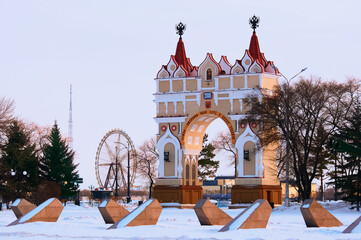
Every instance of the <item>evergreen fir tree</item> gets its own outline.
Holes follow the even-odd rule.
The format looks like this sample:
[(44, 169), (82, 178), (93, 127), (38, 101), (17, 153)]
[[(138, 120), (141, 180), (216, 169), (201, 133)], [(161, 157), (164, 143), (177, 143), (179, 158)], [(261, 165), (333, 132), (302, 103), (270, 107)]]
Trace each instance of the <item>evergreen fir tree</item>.
[(43, 155), (40, 166), (41, 172), (41, 176), (47, 180), (57, 183), (60, 187), (61, 191), (61, 197), (67, 198), (74, 195), (78, 187), (80, 180), (78, 173), (76, 169), (78, 165), (73, 163), (74, 157), (74, 151), (70, 150), (65, 140), (61, 138), (60, 131), (56, 122), (55, 123), (52, 129), (50, 134), (47, 139), (48, 143), (44, 145), (43, 150)]
[(203, 142), (202, 149), (199, 155), (198, 160), (198, 177), (203, 180), (204, 180), (211, 177), (215, 177), (216, 171), (218, 170), (219, 166), (219, 161), (213, 159), (215, 156), (214, 152), (215, 148), (211, 143), (207, 143), (208, 139), (208, 134), (205, 134), (203, 138)]
[(355, 108), (352, 112), (352, 116), (348, 120), (348, 124), (345, 124), (338, 134), (332, 137), (331, 140), (330, 147), (343, 155), (345, 162), (339, 167), (342, 172), (342, 176), (338, 178), (337, 184), (347, 196), (344, 199), (356, 205), (358, 212), (360, 208), (361, 195), (361, 167), (360, 163), (361, 159), (361, 102), (357, 102)]
[(37, 187), (39, 180), (38, 167), (39, 161), (35, 145), (30, 139), (30, 133), (26, 131), (21, 121), (15, 120), (10, 125), (6, 132), (6, 142), (1, 146), (0, 173), (0, 193), (7, 203), (16, 199), (17, 198), (28, 198)]

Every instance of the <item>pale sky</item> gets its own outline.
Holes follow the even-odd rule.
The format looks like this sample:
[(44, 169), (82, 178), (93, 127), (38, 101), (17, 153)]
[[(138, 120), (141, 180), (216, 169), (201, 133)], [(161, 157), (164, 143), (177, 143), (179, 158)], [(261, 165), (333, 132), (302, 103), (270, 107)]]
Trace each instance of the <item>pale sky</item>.
[(153, 102), (155, 89), (154, 78), (162, 65), (167, 63), (171, 54), (175, 53), (178, 37), (175, 33), (175, 25), (181, 21), (188, 26), (183, 39), (187, 54), (193, 65), (200, 65), (209, 51), (217, 61), (225, 54), (231, 64), (242, 57), (249, 44), (252, 32), (247, 20), (254, 14), (261, 19), (257, 33), (261, 50), (268, 60), (272, 60), (284, 75), (291, 77), (304, 67), (308, 67), (305, 77), (312, 75), (328, 80), (344, 81), (349, 75), (361, 79), (361, 1), (356, 0), (334, 1), (268, 1), (187, 1), (116, 1), (64, 0), (58, 1), (0, 0), (0, 97), (10, 97), (16, 101), (16, 114), (25, 120), (46, 126), (52, 125), (56, 119), (64, 137), (68, 131), (69, 85), (73, 84), (73, 127), (74, 147), (81, 177), (85, 178), (82, 188), (97, 184), (94, 170), (95, 154), (100, 140), (110, 129), (119, 128), (127, 132), (136, 146), (155, 135), (157, 130), (153, 119), (156, 108)]

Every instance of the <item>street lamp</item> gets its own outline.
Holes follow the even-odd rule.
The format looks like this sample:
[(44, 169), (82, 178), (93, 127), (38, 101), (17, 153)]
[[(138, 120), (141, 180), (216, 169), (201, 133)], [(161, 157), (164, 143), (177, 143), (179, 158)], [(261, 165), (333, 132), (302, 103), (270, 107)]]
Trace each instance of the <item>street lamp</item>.
[[(115, 183), (115, 197), (117, 201), (118, 193), (118, 146), (116, 145), (115, 147), (116, 151), (115, 156), (116, 154), (115, 158), (116, 162)], [(116, 144), (121, 142), (115, 142)]]
[[(16, 196), (19, 197), (19, 195), (18, 195), (20, 191), (20, 187), (19, 185), (21, 184), (17, 183), (16, 184)], [(15, 177), (16, 173), (12, 168), (10, 173), (12, 177)], [(23, 176), (27, 176), (28, 172), (27, 174), (27, 171), (24, 170), (22, 173)]]
[[(128, 157), (127, 162), (128, 166), (127, 164), (127, 198), (126, 196), (127, 200), (127, 204), (128, 203), (131, 201), (130, 192), (130, 155), (129, 146), (129, 142), (127, 142), (127, 145), (124, 144), (120, 142), (116, 142), (122, 145), (126, 150), (127, 148), (127, 153)], [(117, 158), (116, 156), (116, 160), (117, 162)], [(117, 171), (116, 174), (117, 176)], [(116, 184), (117, 186), (117, 183)]]
[[(289, 96), (287, 93), (286, 106), (286, 110), (285, 123), (286, 129), (285, 133), (286, 143), (286, 185), (285, 202), (285, 206), (288, 207), (290, 206), (289, 197), (289, 137), (288, 133), (289, 125)], [(307, 70), (307, 66), (306, 68), (301, 69), (301, 71), (296, 74), (291, 78), (289, 79), (283, 75), (280, 71), (278, 71), (281, 76), (286, 80), (287, 86), (287, 90), (289, 89), (291, 80), (292, 80), (296, 77), (303, 72)], [(276, 70), (277, 69), (274, 64), (270, 65)]]

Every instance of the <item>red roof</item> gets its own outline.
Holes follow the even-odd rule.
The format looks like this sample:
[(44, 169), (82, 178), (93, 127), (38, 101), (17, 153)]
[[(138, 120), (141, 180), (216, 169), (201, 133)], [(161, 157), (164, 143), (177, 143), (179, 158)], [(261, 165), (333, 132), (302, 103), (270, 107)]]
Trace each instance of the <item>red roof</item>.
[(255, 32), (253, 32), (253, 35), (252, 35), (250, 44), (249, 49), (250, 54), (254, 60), (258, 60), (261, 64), (262, 62), (262, 55), (260, 51), (259, 43), (258, 42), (258, 38)]
[(187, 68), (187, 63), (188, 63), (185, 50), (184, 44), (182, 40), (182, 38), (179, 38), (175, 55), (175, 59), (179, 65), (182, 65), (186, 70)]

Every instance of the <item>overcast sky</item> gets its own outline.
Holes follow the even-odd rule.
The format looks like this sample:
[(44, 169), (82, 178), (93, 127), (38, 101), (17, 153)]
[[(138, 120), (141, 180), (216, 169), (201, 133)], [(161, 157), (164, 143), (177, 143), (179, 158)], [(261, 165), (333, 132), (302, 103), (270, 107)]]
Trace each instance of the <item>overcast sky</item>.
[(308, 67), (305, 77), (312, 75), (331, 80), (343, 81), (348, 77), (361, 78), (361, 1), (356, 0), (334, 1), (209, 1), (148, 1), (94, 1), (76, 0), (63, 1), (0, 0), (0, 97), (10, 97), (16, 101), (16, 114), (25, 120), (50, 127), (56, 119), (65, 137), (68, 131), (69, 85), (73, 84), (73, 95), (74, 147), (77, 153), (76, 160), (79, 164), (80, 175), (84, 178), (83, 188), (96, 184), (94, 168), (94, 158), (100, 139), (112, 128), (124, 129), (138, 146), (156, 133), (154, 96), (155, 88), (154, 78), (162, 65), (167, 63), (170, 55), (175, 53), (178, 37), (175, 33), (174, 25), (181, 21), (188, 25), (183, 39), (187, 54), (193, 65), (199, 65), (210, 51), (218, 62), (222, 54), (226, 55), (231, 64), (242, 57), (249, 44), (252, 32), (247, 20), (254, 14), (260, 17), (260, 26), (257, 30), (261, 50), (268, 60), (272, 60), (284, 75), (292, 76), (304, 67)]

